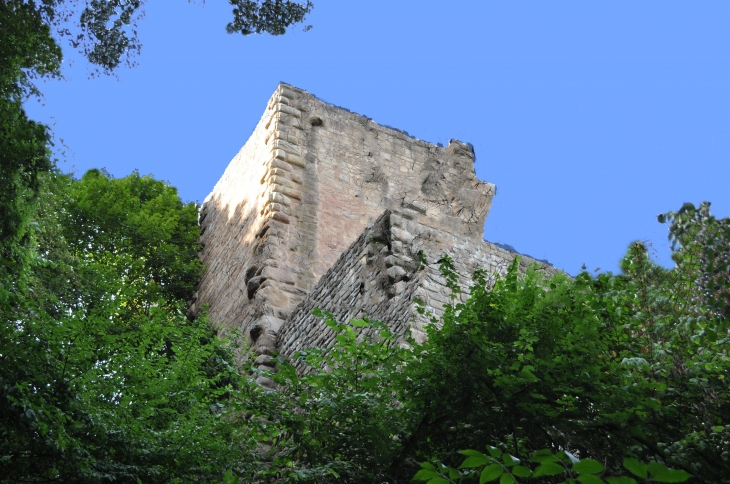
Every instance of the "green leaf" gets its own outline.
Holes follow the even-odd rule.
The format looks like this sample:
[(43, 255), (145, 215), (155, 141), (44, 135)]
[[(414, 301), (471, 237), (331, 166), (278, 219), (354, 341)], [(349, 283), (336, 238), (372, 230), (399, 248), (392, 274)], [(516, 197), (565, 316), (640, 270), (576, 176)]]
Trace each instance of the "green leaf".
[(498, 448), (490, 446), (487, 446), (487, 449), (491, 456), (496, 458), (502, 455), (502, 451)]
[(499, 483), (502, 484), (513, 484), (516, 482), (514, 478), (511, 474), (507, 473), (503, 473), (500, 477)]
[(549, 449), (544, 449), (539, 451), (533, 452), (530, 458), (531, 462), (544, 463), (552, 463), (560, 461), (557, 457), (555, 457)]
[(512, 474), (519, 477), (529, 477), (532, 473), (532, 471), (528, 468), (524, 466), (518, 465), (511, 469)]
[(429, 469), (421, 469), (415, 475), (412, 480), (421, 481), (427, 481), (436, 477), (438, 477), (441, 475), (437, 472)]
[(533, 473), (533, 477), (539, 477), (545, 475), (555, 475), (563, 473), (565, 469), (562, 465), (555, 463), (546, 463), (539, 466), (535, 469)]
[(474, 450), (466, 449), (468, 450), (463, 450), (459, 452), (462, 454), (468, 456), (484, 456), (484, 454), (478, 451)]
[(605, 466), (596, 460), (588, 458), (587, 459), (583, 459), (579, 462), (573, 465), (572, 468), (573, 471), (579, 474), (597, 474), (601, 472), (605, 469)]
[(610, 484), (637, 484), (636, 480), (630, 477), (624, 476), (620, 476), (622, 477), (608, 477), (604, 479)]
[(503, 462), (506, 467), (511, 467), (516, 465), (519, 464), (520, 461), (521, 460), (509, 454), (503, 454), (502, 457)]
[(437, 477), (428, 481), (427, 480), (428, 484), (451, 484), (448, 480), (442, 477)]
[(566, 462), (568, 462), (574, 465), (575, 464), (579, 462), (579, 459), (578, 459), (571, 453), (567, 451), (561, 451), (556, 454), (558, 458)]
[(578, 477), (577, 476), (577, 480), (583, 484), (604, 484), (604, 481), (598, 477), (594, 475), (590, 474), (585, 474)]
[(477, 455), (466, 458), (463, 463), (459, 467), (460, 469), (465, 468), (473, 468), (480, 467), (488, 463), (491, 459), (484, 455)]
[(631, 458), (625, 458), (623, 461), (623, 466), (633, 474), (638, 477), (646, 480), (647, 474), (647, 465), (640, 463), (637, 459)]
[(454, 480), (459, 479), (461, 476), (459, 472), (457, 470), (450, 467), (449, 467), (448, 471), (449, 473), (449, 477)]
[(481, 473), (479, 483), (482, 484), (493, 481), (500, 477), (504, 473), (504, 468), (499, 464), (491, 464), (483, 469)]
[(666, 472), (668, 468), (662, 464), (657, 462), (649, 462), (647, 466), (650, 475), (653, 478)]
[(651, 475), (652, 480), (656, 482), (668, 482), (672, 483), (677, 482), (683, 482), (692, 477), (692, 475), (683, 470), (677, 469), (670, 469), (659, 463), (653, 462), (648, 464), (648, 469)]

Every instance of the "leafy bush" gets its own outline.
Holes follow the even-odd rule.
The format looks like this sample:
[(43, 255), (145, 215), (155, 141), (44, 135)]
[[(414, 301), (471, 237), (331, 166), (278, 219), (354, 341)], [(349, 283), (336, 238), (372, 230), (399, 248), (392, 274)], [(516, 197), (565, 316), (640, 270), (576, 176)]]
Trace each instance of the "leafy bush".
[(117, 180), (102, 172), (91, 172), (78, 181), (59, 174), (46, 180), (35, 219), (33, 255), (20, 297), (1, 312), (5, 320), (0, 333), (0, 479), (4, 482), (165, 482), (218, 482), (224, 471), (248, 452), (250, 442), (221, 418), (223, 403), (238, 375), (230, 365), (230, 351), (215, 336), (204, 318), (193, 321), (187, 319), (185, 302), (194, 288), (201, 266), (195, 257), (197, 232), (195, 204), (183, 204), (169, 185), (137, 174)]
[(580, 459), (566, 451), (554, 453), (547, 449), (531, 453), (528, 460), (524, 461), (497, 448), (488, 446), (488, 455), (472, 450), (461, 451), (467, 457), (457, 469), (446, 466), (438, 462), (421, 464), (422, 468), (414, 477), (414, 481), (426, 481), (430, 484), (442, 484), (476, 482), (482, 484), (499, 480), (499, 484), (513, 484), (527, 479), (548, 482), (562, 481), (567, 484), (578, 482), (585, 484), (637, 484), (636, 477), (641, 482), (684, 482), (692, 476), (682, 470), (670, 469), (659, 462), (643, 463), (631, 458), (623, 458), (623, 467), (631, 474), (617, 477), (602, 477), (606, 468), (601, 462), (588, 458)]
[[(246, 415), (246, 426), (257, 426), (257, 440), (266, 444), (268, 451), (262, 459), (261, 465), (250, 478), (268, 482), (388, 482), (388, 470), (392, 457), (401, 447), (401, 437), (405, 435), (408, 419), (396, 397), (397, 375), (411, 358), (411, 352), (394, 344), (396, 337), (383, 323), (364, 320), (353, 320), (348, 323), (337, 322), (330, 313), (317, 312), (336, 333), (336, 345), (328, 351), (312, 349), (295, 354), (292, 361), (279, 356), (276, 372), (263, 372), (277, 384), (277, 390), (267, 389), (249, 381), (246, 394), (241, 397), (235, 411)], [(293, 362), (303, 367), (303, 374), (298, 373)]]
[[(442, 260), (442, 271), (455, 295), (440, 321), (432, 321), (425, 344), (402, 340), (383, 323), (364, 320), (338, 322), (328, 313), (317, 313), (336, 334), (334, 348), (305, 350), (290, 358), (276, 357), (272, 371), (260, 371), (253, 362), (238, 368), (228, 343), (218, 340), (204, 318), (188, 320), (185, 307), (198, 279), (196, 205), (182, 203), (170, 185), (136, 174), (117, 180), (102, 171), (91, 171), (78, 181), (62, 175), (41, 176), (36, 205), (27, 205), (26, 242), (14, 242), (21, 264), (5, 258), (0, 278), (0, 312), (5, 322), (0, 332), (0, 477), (3, 482), (277, 482), (405, 483), (415, 479), (431, 482), (514, 482), (521, 479), (591, 483), (682, 482), (722, 483), (730, 471), (730, 364), (728, 360), (728, 221), (713, 219), (706, 204), (663, 216), (676, 243), (673, 271), (654, 266), (643, 243), (632, 244), (622, 264), (622, 275), (544, 276), (536, 267), (520, 274), (516, 260), (502, 277), (477, 271), (467, 301), (458, 304), (456, 278), (448, 258)], [(275, 389), (258, 384), (261, 375), (273, 382)]]
[[(677, 268), (668, 271), (651, 263), (643, 243), (632, 244), (622, 264), (622, 275), (581, 273), (573, 279), (561, 274), (548, 278), (534, 268), (520, 275), (516, 262), (491, 286), (490, 275), (477, 271), (468, 301), (447, 306), (441, 322), (428, 327), (428, 342), (403, 348), (383, 324), (365, 321), (337, 322), (328, 314), (321, 315), (337, 334), (335, 346), (327, 351), (312, 349), (296, 355), (293, 362), (280, 358), (277, 372), (265, 373), (278, 384), (278, 391), (248, 388), (237, 409), (258, 427), (258, 439), (266, 444), (267, 452), (257, 477), (272, 482), (409, 482), (414, 474), (454, 480), (472, 478), (474, 471), (463, 467), (461, 449), (478, 449), (493, 445), (496, 453), (482, 458), (495, 459), (512, 455), (510, 462), (552, 459), (568, 474), (541, 480), (572, 479), (582, 482), (629, 482), (633, 479), (678, 479), (693, 475), (700, 482), (723, 483), (730, 468), (730, 400), (726, 383), (730, 369), (727, 357), (728, 326), (723, 311), (703, 281), (710, 259), (705, 251), (701, 265), (687, 242), (676, 253)], [(529, 476), (519, 467), (516, 475), (503, 460), (502, 482)], [(456, 279), (446, 257), (441, 267), (448, 282)], [(647, 462), (648, 474), (636, 474), (633, 462)], [(580, 471), (591, 462), (600, 462), (601, 470), (593, 473)], [(533, 478), (543, 472), (523, 464)], [(420, 461), (438, 463), (418, 471)], [(570, 455), (585, 463), (575, 467)]]

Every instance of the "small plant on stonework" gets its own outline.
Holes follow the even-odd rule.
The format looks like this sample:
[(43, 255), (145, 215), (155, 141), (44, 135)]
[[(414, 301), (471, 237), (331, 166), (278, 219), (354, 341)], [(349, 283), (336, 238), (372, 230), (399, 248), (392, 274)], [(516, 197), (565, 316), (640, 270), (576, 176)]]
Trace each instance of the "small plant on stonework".
[(458, 296), (461, 292), (461, 289), (458, 283), (459, 281), (459, 277), (455, 269), (453, 259), (447, 255), (443, 255), (437, 262), (439, 263), (440, 271), (446, 282), (446, 286), (451, 290), (450, 298), (453, 300), (458, 298)]
[(425, 267), (429, 265), (425, 254), (423, 250), (419, 250), (417, 254), (418, 264), (418, 269), (416, 270), (420, 270)]
[(388, 241), (386, 237), (382, 236), (371, 236), (369, 240), (372, 243), (380, 245), (387, 245)]

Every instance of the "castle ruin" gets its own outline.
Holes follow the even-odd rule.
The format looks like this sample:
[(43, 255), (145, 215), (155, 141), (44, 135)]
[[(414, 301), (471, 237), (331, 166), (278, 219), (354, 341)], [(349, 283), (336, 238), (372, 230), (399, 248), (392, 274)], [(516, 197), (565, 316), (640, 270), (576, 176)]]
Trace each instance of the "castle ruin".
[[(476, 178), (472, 146), (452, 139), (448, 147), (437, 146), (325, 102), (294, 86), (280, 83), (249, 140), (231, 162), (200, 210), (202, 260), (206, 267), (192, 311), (207, 303), (211, 320), (217, 325), (241, 329), (259, 355), (258, 364), (268, 367), (273, 350), (287, 355), (310, 346), (329, 347), (335, 335), (311, 311), (316, 307), (333, 313), (340, 320), (365, 317), (384, 321), (399, 334), (409, 334), (422, 341), (429, 318), (418, 313), (415, 298), (423, 301), (428, 312), (438, 317), (450, 294), (435, 262), (445, 254), (452, 256), (466, 296), (471, 277), (477, 268), (502, 274), (517, 254), (483, 240), (483, 228), (496, 187)], [(523, 256), (519, 263), (524, 267), (535, 260)], [(541, 263), (548, 273), (556, 269)]]

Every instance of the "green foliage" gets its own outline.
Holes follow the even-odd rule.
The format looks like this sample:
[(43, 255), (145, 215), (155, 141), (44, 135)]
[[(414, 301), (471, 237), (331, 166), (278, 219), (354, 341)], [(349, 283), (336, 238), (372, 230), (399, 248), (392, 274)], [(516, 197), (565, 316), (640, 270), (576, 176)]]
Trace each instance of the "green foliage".
[(184, 301), (190, 299), (196, 287), (202, 266), (197, 257), (199, 230), (197, 226), (198, 207), (194, 203), (182, 204), (176, 190), (168, 184), (136, 173), (121, 179), (114, 179), (106, 172), (90, 169), (79, 182), (71, 184), (68, 201), (63, 208), (64, 218), (64, 237), (74, 255), (84, 258), (98, 258), (100, 254), (107, 254), (113, 257), (120, 253), (128, 254), (129, 260), (114, 270), (114, 277), (123, 277), (127, 285), (143, 285), (147, 293), (164, 296)]
[(710, 214), (710, 202), (703, 202), (697, 208), (691, 203), (684, 204), (678, 212), (669, 212), (658, 217), (660, 223), (669, 223), (671, 241), (675, 250), (672, 258), (686, 272), (690, 272), (699, 278), (695, 282), (703, 300), (715, 314), (727, 320), (730, 316), (730, 220), (726, 219), (719, 220)]
[(39, 185), (38, 180), (39, 174), (51, 170), (51, 165), (47, 145), (49, 138), (46, 127), (28, 119), (19, 99), (0, 99), (0, 260), (3, 266), (0, 270), (17, 276), (19, 272), (18, 268), (12, 269), (20, 263), (29, 242), (28, 225)]
[(226, 374), (217, 367), (212, 375), (206, 373), (211, 359), (219, 358), (217, 345), (204, 321), (189, 324), (182, 313), (155, 309), (131, 327), (119, 323), (113, 316), (122, 310), (130, 295), (119, 286), (114, 300), (108, 299), (84, 316), (74, 315), (55, 320), (38, 317), (18, 322), (12, 332), (4, 332), (2, 342), (2, 444), (0, 448), (2, 475), (6, 482), (37, 482), (49, 480), (92, 482), (120, 481), (167, 482), (175, 478), (199, 476), (201, 481), (217, 476), (235, 449), (235, 438), (210, 409), (224, 394)]
[(39, 94), (30, 80), (39, 76), (59, 76), (62, 57), (60, 48), (52, 37), (51, 29), (47, 22), (44, 7), (32, 1), (16, 0), (5, 0), (0, 6), (0, 94), (3, 101), (15, 100), (19, 101), (31, 94)]
[(570, 443), (601, 451), (604, 444), (594, 437), (596, 429), (583, 429), (579, 422), (595, 421), (605, 407), (622, 407), (612, 389), (621, 383), (615, 358), (602, 358), (607, 351), (606, 329), (601, 325), (591, 304), (592, 279), (583, 277), (574, 281), (560, 274), (548, 280), (533, 269), (520, 278), (515, 260), (505, 276), (489, 289), (485, 273), (477, 272), (469, 300), (446, 308), (441, 329), (432, 324), (428, 331), (428, 341), (419, 348), (419, 364), (411, 367), (408, 384), (404, 390), (409, 402), (423, 417), (402, 457), (413, 456), (436, 456), (446, 462), (453, 460), (458, 449), (483, 447), (493, 442), (500, 442), (519, 456), (541, 448), (557, 448)]
[(482, 484), (499, 480), (499, 484), (511, 484), (525, 480), (536, 480), (542, 482), (560, 482), (566, 484), (578, 482), (582, 484), (637, 484), (636, 477), (640, 483), (659, 482), (684, 482), (693, 476), (682, 470), (670, 469), (658, 462), (642, 463), (635, 459), (627, 458), (623, 460), (622, 476), (606, 476), (606, 467), (599, 461), (588, 458), (580, 459), (566, 451), (552, 452), (548, 449), (533, 452), (524, 461), (512, 455), (502, 452), (499, 448), (487, 446), (489, 456), (473, 449), (460, 452), (467, 457), (458, 468), (449, 467), (439, 462), (421, 464), (421, 468), (414, 477), (413, 481), (425, 481), (429, 484), (478, 482)]
[(50, 139), (46, 127), (28, 119), (21, 103), (30, 93), (37, 93), (30, 79), (36, 74), (53, 76), (59, 74), (61, 53), (33, 3), (19, 0), (0, 2), (0, 263), (0, 277), (18, 277), (24, 263), (25, 251), (29, 242), (28, 225), (34, 197), (38, 194), (38, 173), (48, 172), (52, 167), (47, 147)]
[(182, 204), (170, 185), (134, 174), (121, 180), (94, 171), (78, 181), (57, 174), (47, 180), (41, 195), (34, 237), (36, 244), (22, 299), (5, 309), (0, 343), (0, 479), (4, 482), (138, 482), (218, 482), (226, 468), (234, 467), (251, 443), (223, 419), (221, 409), (238, 376), (228, 362), (231, 357), (223, 342), (214, 337), (204, 318), (189, 322), (185, 314), (185, 302), (201, 269), (195, 257), (197, 229), (194, 204)]
[(651, 263), (643, 243), (632, 244), (622, 264), (623, 276), (579, 274), (574, 280), (558, 277), (546, 281), (533, 271), (519, 277), (515, 266), (487, 292), (485, 274), (477, 274), (469, 301), (446, 308), (441, 331), (430, 330), (428, 342), (421, 347), (421, 364), (411, 366), (413, 387), (408, 392), (416, 397), (405, 403), (423, 411), (424, 418), (401, 456), (405, 464), (409, 455), (456, 465), (456, 448), (481, 448), (496, 441), (500, 450), (522, 458), (544, 448), (557, 452), (568, 449), (580, 457), (601, 461), (610, 475), (619, 475), (626, 458), (660, 463), (697, 476), (701, 482), (723, 482), (730, 468), (728, 421), (730, 396), (726, 382), (730, 371), (727, 355), (728, 330), (727, 309), (719, 281), (709, 291), (708, 278), (718, 281), (727, 276), (723, 247), (727, 221), (712, 219), (704, 204), (699, 212), (688, 206), (671, 217), (670, 236), (681, 243), (674, 255), (678, 267), (668, 271)]
[[(257, 478), (277, 482), (409, 482), (413, 476), (432, 482), (454, 482), (474, 480), (512, 482), (527, 478), (545, 482), (680, 482), (692, 475), (700, 482), (724, 483), (730, 457), (727, 330), (724, 308), (710, 305), (701, 282), (706, 265), (698, 264), (696, 257), (677, 256), (678, 267), (669, 271), (651, 263), (644, 245), (632, 244), (622, 264), (623, 275), (581, 273), (573, 279), (561, 274), (548, 278), (534, 268), (521, 275), (516, 261), (492, 286), (490, 274), (477, 271), (467, 302), (447, 304), (442, 320), (429, 326), (427, 343), (402, 348), (384, 327), (368, 322), (337, 323), (329, 314), (322, 315), (336, 336), (332, 350), (307, 350), (291, 363), (279, 358), (278, 372), (264, 374), (275, 382), (278, 392), (249, 386), (237, 410), (258, 426), (257, 438), (269, 446)], [(456, 289), (456, 277), (449, 258), (441, 260), (445, 281)], [(457, 450), (490, 448), (489, 455), (466, 450), (467, 459)], [(415, 462), (431, 461), (419, 470)]]
[[(334, 331), (337, 344), (329, 351), (312, 349), (296, 354), (291, 361), (278, 357), (276, 373), (264, 372), (278, 386), (276, 391), (260, 387), (247, 387), (248, 393), (240, 397), (234, 411), (246, 416), (246, 426), (259, 424), (256, 430), (257, 440), (270, 447), (258, 469), (249, 479), (261, 482), (385, 482), (392, 456), (399, 449), (404, 430), (403, 414), (394, 396), (395, 377), (408, 359), (409, 351), (392, 344), (395, 336), (384, 324), (365, 320), (353, 320), (348, 324), (337, 322), (330, 313), (317, 312)], [(294, 365), (301, 367), (299, 373)]]
[[(233, 11), (234, 19), (225, 27), (228, 33), (240, 33), (244, 35), (267, 33), (274, 35), (281, 35), (285, 33), (288, 26), (304, 21), (306, 16), (315, 5), (309, 0), (303, 3), (289, 0), (228, 0), (234, 7)], [(304, 31), (309, 30), (312, 26), (307, 26)]]

